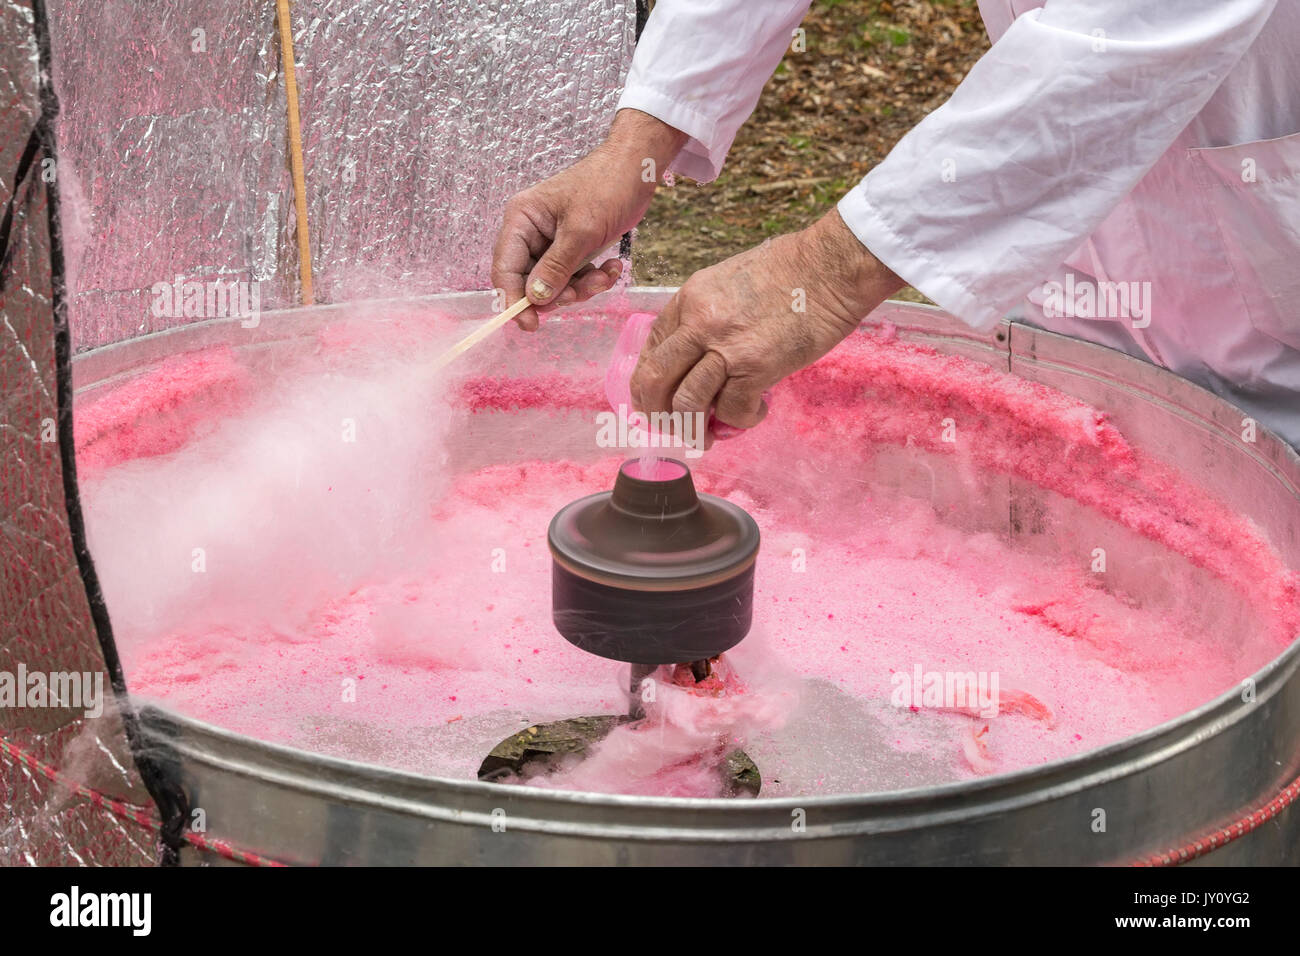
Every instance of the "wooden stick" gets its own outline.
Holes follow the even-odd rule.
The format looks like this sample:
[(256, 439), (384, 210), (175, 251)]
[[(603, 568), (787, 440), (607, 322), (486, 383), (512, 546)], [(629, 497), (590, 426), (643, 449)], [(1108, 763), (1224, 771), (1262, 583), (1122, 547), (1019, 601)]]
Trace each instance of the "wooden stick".
[(433, 368), (438, 369), (444, 367), (460, 355), (479, 343), (518, 315), (532, 304), (528, 298), (524, 297), (493, 318), (487, 321), (455, 344), (435, 360)]
[(314, 305), (310, 248), (307, 215), (307, 205), (298, 98), (289, 7), (289, 0), (277, 0), (277, 15), (281, 45), (281, 59), (285, 80), (291, 171), (294, 189), (297, 226), (297, 239), (300, 261), (299, 266), (302, 304)]

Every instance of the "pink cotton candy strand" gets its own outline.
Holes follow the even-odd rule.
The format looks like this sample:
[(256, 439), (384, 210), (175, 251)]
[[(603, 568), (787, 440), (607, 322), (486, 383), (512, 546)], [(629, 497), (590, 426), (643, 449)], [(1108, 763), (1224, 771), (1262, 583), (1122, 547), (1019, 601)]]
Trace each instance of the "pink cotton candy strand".
[(991, 728), (991, 724), (967, 726), (961, 733), (960, 738), (963, 755), (972, 770), (977, 774), (984, 775), (994, 773), (997, 769), (997, 765), (992, 756), (988, 746), (988, 737)]
[[(1055, 728), (1056, 720), (1053, 711), (1039, 699), (1026, 691), (1009, 687), (999, 688), (996, 700), (997, 714), (990, 716), (998, 716), (1014, 714), (1042, 721), (1050, 728)], [(948, 712), (963, 714), (981, 719), (987, 719), (990, 715), (985, 713), (978, 703), (950, 706), (942, 706), (936, 709)]]
[(702, 686), (679, 686), (673, 682), (673, 667), (664, 667), (651, 677), (651, 692), (642, 692), (646, 716), (637, 722), (618, 726), (589, 749), (581, 761), (575, 761), (545, 776), (533, 777), (525, 782), (550, 789), (571, 789), (609, 793), (627, 793), (700, 797), (719, 796), (722, 788), (721, 762), (727, 753), (744, 745), (755, 733), (782, 728), (796, 708), (799, 700), (796, 686), (770, 666), (755, 666), (755, 683), (745, 681), (724, 657), (714, 662), (714, 676)]

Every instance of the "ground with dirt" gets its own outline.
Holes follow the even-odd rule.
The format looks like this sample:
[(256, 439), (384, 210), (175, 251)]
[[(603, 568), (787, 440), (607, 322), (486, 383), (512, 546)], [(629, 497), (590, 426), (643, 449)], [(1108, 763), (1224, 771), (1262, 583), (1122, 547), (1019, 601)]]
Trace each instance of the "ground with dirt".
[[(717, 181), (703, 185), (679, 178), (674, 188), (661, 187), (640, 229), (634, 255), (634, 275), (639, 284), (678, 285), (693, 272), (761, 242), (764, 238), (804, 227), (825, 212), (881, 158), (908, 129), (945, 100), (989, 44), (974, 0), (816, 0), (795, 41), (766, 87), (752, 117), (741, 130)], [(910, 288), (900, 298), (921, 298)]]

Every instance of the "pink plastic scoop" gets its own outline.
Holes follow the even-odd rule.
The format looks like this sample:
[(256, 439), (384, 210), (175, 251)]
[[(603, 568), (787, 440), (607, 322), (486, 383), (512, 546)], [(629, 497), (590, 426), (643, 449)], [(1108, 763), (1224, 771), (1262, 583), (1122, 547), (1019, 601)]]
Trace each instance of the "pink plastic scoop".
[[(605, 392), (612, 408), (617, 412), (621, 406), (630, 411), (633, 407), (630, 391), (630, 380), (638, 361), (640, 353), (656, 316), (654, 313), (640, 312), (629, 315), (620, 334), (605, 377)], [(718, 421), (711, 407), (707, 422), (707, 430), (714, 439), (721, 440), (732, 438), (744, 433), (746, 429)], [(770, 406), (770, 392), (764, 391), (763, 398)]]

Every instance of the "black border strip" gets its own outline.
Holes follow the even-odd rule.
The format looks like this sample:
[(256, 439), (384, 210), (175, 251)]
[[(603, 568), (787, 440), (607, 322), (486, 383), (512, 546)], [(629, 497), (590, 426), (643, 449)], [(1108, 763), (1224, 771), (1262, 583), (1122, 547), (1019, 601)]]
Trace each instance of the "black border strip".
[[(650, 14), (649, 0), (634, 0), (634, 13), (635, 17), (634, 42), (638, 43)], [(619, 257), (628, 261), (628, 275), (631, 276), (631, 261), (633, 246), (633, 231), (629, 230), (620, 238)]]
[(39, 125), (32, 128), (14, 176), (14, 188), (6, 205), (3, 217), (0, 221), (0, 294), (5, 290), (8, 271), (15, 249), (9, 245), (15, 209), (19, 204), (20, 186), (27, 176), (40, 147)]
[[(50, 244), (51, 291), (57, 378), (57, 427), (62, 476), (69, 531), (92, 618), (135, 764), (162, 817), (160, 865), (176, 865), (189, 812), (187, 796), (180, 784), (177, 758), (161, 752), (156, 746), (146, 748), (137, 717), (128, 694), (106, 604), (87, 542), (76, 469), (73, 421), (72, 352), (59, 200), (56, 176), (47, 189), (47, 219)], [(41, 111), (33, 131), (45, 155), (58, 167), (55, 125), (60, 106), (53, 82), (51, 38), (45, 0), (31, 0), (34, 27), (39, 59), (39, 99)]]

